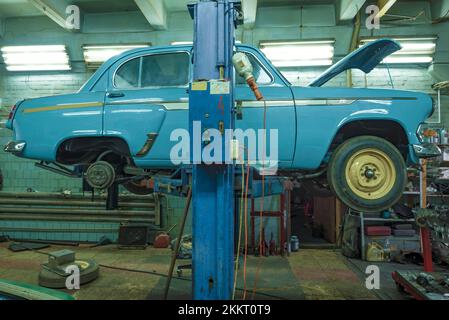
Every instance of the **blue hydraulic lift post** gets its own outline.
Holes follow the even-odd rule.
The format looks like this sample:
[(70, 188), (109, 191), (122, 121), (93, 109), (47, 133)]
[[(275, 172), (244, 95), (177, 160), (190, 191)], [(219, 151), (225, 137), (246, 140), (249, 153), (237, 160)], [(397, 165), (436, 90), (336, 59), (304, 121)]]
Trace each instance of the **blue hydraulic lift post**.
[(200, 1), (188, 7), (194, 20), (193, 73), (193, 79), (189, 89), (189, 122), (191, 159), (193, 163), (192, 180), (192, 211), (193, 221), (192, 225), (193, 245), (192, 261), (193, 283), (193, 298), (198, 300), (221, 299), (230, 299), (232, 295), (234, 243), (234, 164), (206, 164), (202, 162), (195, 163), (195, 159), (209, 143), (195, 141), (194, 121), (201, 121), (201, 134), (210, 129), (220, 130), (222, 139), (222, 161), (224, 161), (225, 149), (230, 150), (230, 136), (225, 136), (225, 129), (234, 129), (233, 102), (233, 73), (232, 57), (234, 45), (235, 24), (237, 17), (236, 7), (241, 1), (227, 0), (217, 0), (215, 1)]

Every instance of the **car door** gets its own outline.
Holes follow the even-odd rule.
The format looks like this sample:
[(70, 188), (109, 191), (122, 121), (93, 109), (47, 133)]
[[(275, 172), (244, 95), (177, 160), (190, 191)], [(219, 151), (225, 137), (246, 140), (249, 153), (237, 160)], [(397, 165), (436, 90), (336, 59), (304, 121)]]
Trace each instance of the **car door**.
[[(289, 168), (293, 159), (295, 150), (296, 125), (296, 117), (293, 98), (291, 90), (289, 86), (277, 73), (264, 58), (259, 52), (239, 49), (247, 55), (253, 67), (253, 73), (259, 88), (266, 101), (257, 101), (243, 78), (237, 75), (236, 76), (235, 98), (237, 109), (241, 111), (241, 119), (237, 118), (235, 126), (244, 130), (251, 128), (260, 129), (264, 128), (264, 109), (266, 104), (266, 124), (267, 134), (266, 155), (270, 156), (270, 130), (277, 130), (278, 136), (278, 152), (279, 168)], [(258, 148), (261, 147), (261, 141), (258, 141)]]
[[(180, 127), (187, 128), (188, 112), (188, 95), (187, 91), (190, 71), (190, 55), (188, 51), (169, 51), (142, 55), (118, 62), (111, 71), (109, 88), (105, 98), (104, 117), (104, 135), (122, 137), (129, 145), (130, 151), (136, 165), (144, 167), (168, 167), (172, 166), (169, 159), (170, 149), (170, 132), (175, 128)], [(150, 149), (147, 148), (150, 139), (153, 143)]]

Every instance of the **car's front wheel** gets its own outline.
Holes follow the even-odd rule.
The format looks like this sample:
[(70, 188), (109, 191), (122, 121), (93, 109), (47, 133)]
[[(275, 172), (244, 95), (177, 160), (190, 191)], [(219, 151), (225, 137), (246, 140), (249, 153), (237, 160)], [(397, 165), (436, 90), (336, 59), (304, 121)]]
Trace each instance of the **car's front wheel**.
[(333, 153), (330, 160), (327, 173), (328, 181), (331, 189), (340, 200), (348, 206), (358, 211), (365, 212), (381, 211), (389, 208), (395, 204), (401, 197), (406, 184), (406, 167), (405, 162), (401, 154), (397, 148), (387, 140), (373, 136), (360, 136), (349, 139), (340, 145)]

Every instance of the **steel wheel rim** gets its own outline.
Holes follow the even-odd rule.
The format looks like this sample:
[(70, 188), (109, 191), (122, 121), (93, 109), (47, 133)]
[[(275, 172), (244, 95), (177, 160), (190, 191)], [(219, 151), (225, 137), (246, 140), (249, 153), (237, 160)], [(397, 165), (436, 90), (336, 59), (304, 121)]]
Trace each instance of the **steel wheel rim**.
[(363, 199), (372, 200), (380, 199), (388, 194), (393, 189), (395, 182), (397, 173), (393, 161), (387, 154), (380, 150), (372, 148), (367, 148), (358, 151), (351, 156), (347, 162), (345, 170), (345, 177), (350, 190), (355, 194)]

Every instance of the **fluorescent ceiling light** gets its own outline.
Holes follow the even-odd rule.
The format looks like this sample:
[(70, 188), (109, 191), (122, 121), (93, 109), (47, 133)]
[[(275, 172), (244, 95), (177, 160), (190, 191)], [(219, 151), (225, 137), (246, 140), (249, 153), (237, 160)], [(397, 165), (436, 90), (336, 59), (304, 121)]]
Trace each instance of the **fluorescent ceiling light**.
[(65, 64), (51, 64), (33, 65), (29, 65), (26, 64), (22, 65), (11, 65), (6, 67), (8, 71), (56, 71), (69, 70), (71, 69), (69, 65)]
[(319, 59), (315, 60), (307, 60), (309, 61), (303, 60), (290, 60), (286, 61), (276, 60), (271, 63), (277, 67), (298, 67), (319, 66), (328, 66), (333, 64), (332, 59)]
[(332, 65), (334, 53), (334, 40), (319, 40), (315, 41), (293, 41), (271, 42), (261, 42), (260, 47), (263, 52), (272, 62), (276, 67), (296, 67), (319, 66), (325, 66)]
[[(175, 42), (171, 42), (171, 45), (193, 45), (193, 41), (173, 41)], [(242, 41), (236, 40), (235, 43), (240, 44), (241, 42)]]
[(431, 63), (433, 59), (432, 57), (420, 56), (392, 56), (385, 58), (383, 62), (386, 63), (392, 64), (409, 63), (421, 63), (426, 64)]
[(142, 48), (150, 46), (151, 44), (125, 44), (123, 45), (84, 45), (83, 48), (84, 57), (87, 67), (93, 69), (97, 68), (106, 61), (112, 57), (122, 53), (126, 51), (138, 48)]
[(170, 45), (192, 45), (193, 43), (193, 41), (175, 41), (170, 43), (172, 44)]
[(70, 70), (69, 56), (68, 56), (65, 45), (37, 45), (33, 46), (6, 46), (1, 48), (2, 57), (6, 65), (6, 69), (9, 71), (47, 71)]
[[(429, 64), (433, 62), (433, 58), (436, 48), (436, 37), (423, 37), (419, 38), (392, 38), (396, 41), (401, 45), (402, 49), (392, 54), (384, 59), (381, 63), (398, 64)], [(375, 40), (373, 37), (368, 39), (362, 39), (360, 42), (360, 46)]]

